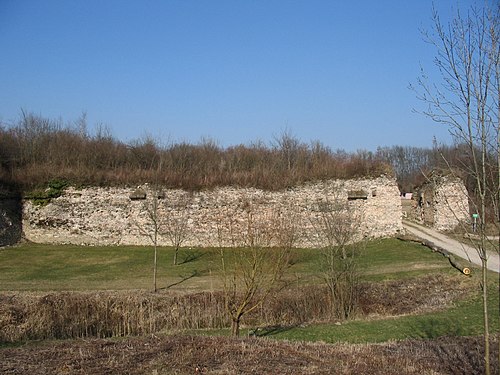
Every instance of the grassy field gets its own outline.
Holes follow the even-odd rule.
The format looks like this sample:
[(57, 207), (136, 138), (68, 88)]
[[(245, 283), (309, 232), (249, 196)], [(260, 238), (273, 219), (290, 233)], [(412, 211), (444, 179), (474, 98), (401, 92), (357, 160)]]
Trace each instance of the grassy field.
[[(17, 246), (0, 249), (0, 291), (64, 291), (151, 289), (152, 283), (153, 247), (122, 246), (118, 247), (88, 247), (68, 245), (55, 245), (24, 244)], [(359, 269), (364, 280), (377, 281), (412, 277), (434, 273), (452, 274), (456, 272), (445, 258), (417, 244), (400, 241), (396, 239), (385, 239), (369, 242), (359, 255)], [(208, 248), (181, 249), (180, 255), (181, 265), (173, 266), (173, 248), (164, 247), (159, 249), (158, 262), (158, 284), (160, 288), (187, 291), (209, 291), (218, 288), (219, 259), (217, 250)], [(293, 256), (293, 264), (288, 271), (288, 276), (303, 283), (311, 283), (320, 282), (318, 267), (322, 259), (319, 252), (313, 249), (295, 249)]]
[[(468, 285), (468, 296), (463, 296), (448, 306), (438, 306), (430, 311), (413, 312), (391, 315), (362, 316), (345, 322), (307, 324), (298, 326), (270, 327), (263, 327), (256, 330), (252, 328), (243, 330), (244, 334), (283, 340), (334, 343), (378, 343), (411, 338), (416, 339), (434, 339), (445, 336), (457, 337), (462, 336), (477, 336), (483, 333), (483, 313), (479, 282), (479, 274), (466, 280), (463, 284)], [(490, 276), (489, 302), (490, 329), (493, 334), (500, 331), (498, 282)], [(191, 334), (196, 334), (222, 336), (228, 336), (231, 332), (227, 329), (222, 330), (202, 330), (187, 332)], [(451, 277), (450, 281), (460, 283), (464, 282), (456, 277)], [(426, 277), (421, 277), (423, 284)], [(407, 298), (406, 294), (400, 297)]]
[[(473, 292), (474, 297), (461, 300), (444, 310), (390, 317), (386, 316), (354, 319), (340, 324), (309, 324), (305, 326), (271, 328), (260, 331), (259, 335), (277, 339), (334, 342), (379, 342), (407, 338), (433, 338), (445, 335), (480, 335), (482, 322), (481, 303), (479, 297), (479, 270), (474, 271), (472, 277), (460, 276), (443, 256), (415, 243), (400, 241), (396, 239), (384, 239), (369, 242), (359, 255), (359, 268), (364, 282), (374, 283), (402, 280), (420, 280), (423, 286), (434, 274), (457, 279)], [(150, 290), (152, 286), (152, 267), (153, 249), (149, 247), (93, 247), (23, 244), (18, 246), (0, 249), (0, 292), (24, 291), (42, 293), (53, 291), (96, 291), (103, 290), (134, 291)], [(181, 265), (172, 265), (173, 248), (159, 248), (158, 284), (161, 289), (177, 292), (214, 291), (220, 288), (218, 252), (214, 249), (182, 249), (180, 255)], [(288, 272), (289, 279), (300, 284), (313, 284), (322, 282), (317, 270), (322, 259), (318, 250), (296, 249), (292, 257), (293, 263)], [(498, 288), (496, 276), (492, 276), (490, 316), (498, 318)], [(204, 330), (189, 333), (215, 335), (227, 335), (227, 330)], [(492, 329), (498, 331), (498, 320), (492, 319)]]
[[(153, 248), (128, 246), (118, 247), (93, 247), (28, 244), (0, 250), (0, 290), (52, 291), (75, 290), (73, 291), (148, 289), (152, 287)], [(211, 284), (211, 269), (216, 267), (214, 250), (209, 249), (192, 250), (186, 249), (181, 250), (181, 260), (189, 260), (177, 266), (172, 266), (173, 248), (160, 248), (158, 258), (158, 283), (160, 288), (188, 289), (209, 289)]]
[[(293, 327), (286, 329), (263, 331), (262, 336), (297, 341), (320, 341), (330, 343), (344, 342), (349, 343), (377, 343), (410, 338), (419, 339), (433, 339), (444, 336), (472, 336), (479, 335), (483, 332), (482, 319), (482, 306), (480, 298), (477, 297), (456, 303), (452, 308), (434, 312), (415, 315), (414, 314), (378, 319), (363, 319), (348, 321), (341, 324), (325, 324), (309, 325), (302, 327)], [(499, 328), (498, 315), (498, 294), (493, 290), (490, 294), (490, 301), (491, 332), (498, 332)]]
[[(480, 297), (480, 271), (476, 268), (470, 278), (459, 274), (443, 256), (415, 243), (386, 239), (369, 242), (360, 252), (358, 265), (362, 282), (376, 308), (379, 300), (386, 304), (379, 314), (362, 312), (349, 321), (313, 321), (293, 326), (244, 327), (242, 334), (246, 336), (251, 332), (260, 338), (229, 338), (229, 329), (164, 329), (153, 334), (131, 337), (96, 338), (23, 341), (0, 343), (0, 372), (41, 374), (50, 373), (124, 373), (191, 374), (201, 368), (203, 373), (275, 373), (278, 368), (284, 373), (362, 373), (385, 374), (457, 373), (480, 374), (484, 372), (482, 365), (482, 307)], [(122, 305), (142, 309), (144, 301), (153, 301), (160, 314), (170, 311), (172, 295), (186, 297), (186, 302), (194, 295), (210, 295), (214, 293), (187, 294), (191, 292), (218, 291), (220, 281), (218, 252), (214, 249), (181, 249), (181, 265), (173, 266), (173, 248), (159, 248), (158, 284), (161, 289), (158, 294), (151, 293), (153, 251), (152, 247), (93, 247), (23, 244), (18, 246), (0, 249), (0, 310), (5, 319), (0, 323), (9, 328), (9, 318), (24, 319), (22, 311), (31, 311), (35, 315), (24, 323), (39, 325), (39, 321), (54, 314), (57, 322), (58, 308), (72, 306), (85, 311), (103, 305), (113, 304), (112, 312)], [(295, 249), (287, 275), (290, 281), (297, 284), (297, 291), (304, 286), (321, 283), (319, 271), (322, 258), (318, 250)], [(498, 280), (496, 274), (491, 274), (490, 301), (491, 331), (498, 334)], [(496, 358), (498, 350), (497, 335), (493, 335), (492, 356)], [(117, 319), (134, 311), (119, 310)], [(75, 324), (68, 314), (62, 324)], [(167, 306), (167, 310), (159, 310), (162, 303)], [(53, 303), (56, 310), (47, 310)], [(80, 310), (74, 310), (76, 319)]]

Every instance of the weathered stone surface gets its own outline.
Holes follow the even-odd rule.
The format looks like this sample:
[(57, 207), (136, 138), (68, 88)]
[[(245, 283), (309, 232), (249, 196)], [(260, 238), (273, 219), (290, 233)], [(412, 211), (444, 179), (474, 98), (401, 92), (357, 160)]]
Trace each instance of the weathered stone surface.
[(146, 191), (143, 190), (138, 188), (130, 194), (129, 198), (132, 200), (142, 200), (146, 199), (147, 195)]
[(413, 197), (416, 201), (416, 219), (420, 222), (441, 231), (451, 230), (458, 226), (461, 222), (469, 222), (470, 218), (468, 194), (463, 181), (457, 177), (450, 175), (445, 175), (433, 174), (426, 183), (421, 186)]
[[(164, 198), (158, 201), (158, 219), (186, 217), (188, 234), (184, 246), (214, 246), (218, 244), (217, 232), (219, 219), (230, 217), (235, 226), (234, 230), (241, 230), (250, 205), (255, 212), (263, 213), (279, 211), (282, 216), (293, 217), (297, 233), (296, 246), (310, 247), (318, 245), (313, 224), (319, 214), (318, 207), (319, 202), (343, 200), (361, 216), (360, 235), (374, 238), (394, 235), (403, 230), (401, 203), (395, 179), (383, 176), (374, 179), (333, 180), (309, 184), (284, 191), (272, 192), (249, 188), (224, 187), (208, 191), (189, 193), (182, 190), (162, 190)], [(128, 188), (87, 188), (79, 190), (70, 188), (60, 197), (43, 207), (33, 205), (30, 201), (25, 201), (23, 213), (23, 226), (25, 238), (34, 242), (48, 243), (101, 244), (110, 245), (131, 244), (140, 245), (152, 243), (147, 233), (152, 233), (152, 226), (148, 211), (152, 206), (155, 194), (147, 184), (138, 188), (145, 190), (147, 198), (143, 200), (131, 200), (130, 196), (136, 189)], [(348, 191), (371, 192), (359, 200), (348, 200)], [(159, 244), (170, 245), (167, 235), (160, 235)]]

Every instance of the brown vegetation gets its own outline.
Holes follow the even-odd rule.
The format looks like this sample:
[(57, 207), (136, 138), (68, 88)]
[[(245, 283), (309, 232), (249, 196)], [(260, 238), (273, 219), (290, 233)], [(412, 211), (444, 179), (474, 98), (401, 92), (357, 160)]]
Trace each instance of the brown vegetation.
[[(371, 374), (397, 375), (406, 374), (464, 374), (471, 375), (483, 373), (481, 338), (469, 337), (445, 337), (434, 340), (406, 340), (382, 344), (340, 344), (330, 345), (322, 343), (292, 343), (258, 338), (236, 339), (220, 337), (152, 336), (140, 338), (130, 338), (122, 340), (106, 340), (102, 339), (61, 341), (0, 350), (0, 372), (11, 374), (158, 374), (192, 374), (196, 373), (215, 374)], [(498, 373), (498, 367), (493, 369), (493, 373)]]
[[(233, 336), (239, 336), (241, 320), (258, 308), (264, 309), (271, 295), (282, 287), (284, 281), (284, 274), (290, 263), (291, 250), (296, 239), (296, 229), (293, 214), (285, 215), (277, 209), (270, 212), (262, 212), (256, 209), (251, 202), (247, 202), (242, 229), (235, 231), (235, 221), (228, 214), (218, 219), (217, 232), (219, 239), (219, 249), (225, 310), (231, 318), (231, 330)], [(229, 242), (234, 246), (229, 249), (222, 245)]]
[[(86, 293), (68, 292), (41, 295), (9, 293), (0, 295), (0, 343), (12, 343), (31, 340), (103, 337), (118, 337), (193, 329), (230, 327), (231, 322), (224, 305), (224, 296), (222, 292), (212, 293), (177, 294), (169, 292), (149, 293), (139, 291), (135, 292), (90, 292)], [(442, 276), (433, 276), (424, 284), (415, 279), (361, 285), (359, 303), (356, 307), (358, 316), (409, 314), (443, 308), (464, 294), (465, 287), (460, 287), (458, 279), (449, 280)], [(281, 291), (245, 316), (244, 324), (248, 327), (276, 326), (291, 326), (309, 322), (323, 322), (344, 320), (342, 312), (332, 315), (328, 302), (330, 296), (326, 286), (295, 286)]]
[(331, 201), (326, 196), (324, 201), (318, 202), (319, 217), (313, 221), (314, 228), (322, 242), (320, 250), (323, 258), (320, 267), (321, 276), (329, 292), (329, 305), (332, 316), (339, 316), (346, 319), (355, 312), (359, 296), (359, 273), (357, 269), (357, 260), (360, 248), (364, 246), (364, 241), (358, 242), (361, 217), (344, 201), (336, 197)]
[(269, 146), (260, 142), (223, 148), (211, 140), (204, 140), (197, 144), (179, 143), (163, 146), (150, 137), (126, 144), (112, 137), (108, 130), (100, 128), (92, 135), (88, 132), (84, 116), (72, 124), (51, 120), (29, 113), (24, 113), (16, 124), (0, 126), (0, 181), (17, 185), (27, 189), (45, 185), (52, 179), (65, 179), (74, 184), (113, 185), (133, 184), (156, 181), (159, 162), (163, 165), (159, 183), (167, 187), (191, 190), (229, 185), (250, 186), (268, 189), (278, 189), (295, 185), (304, 181), (374, 175), (392, 172), (390, 167), (370, 153), (348, 154), (344, 152), (335, 152), (318, 142), (307, 144), (300, 141), (286, 131)]
[[(60, 120), (52, 120), (24, 111), (21, 117), (15, 124), (0, 124), (0, 185), (14, 185), (28, 190), (37, 187), (45, 187), (50, 180), (67, 180), (74, 184), (105, 185), (128, 185), (156, 181), (158, 165), (163, 164), (159, 183), (167, 187), (193, 190), (231, 185), (277, 190), (305, 182), (330, 178), (347, 178), (395, 173), (401, 191), (409, 192), (425, 180), (425, 174), (435, 168), (447, 169), (449, 165), (462, 170), (470, 161), (470, 154), (463, 145), (428, 148), (404, 146), (381, 147), (376, 152), (364, 151), (349, 153), (342, 150), (333, 151), (318, 141), (305, 143), (297, 139), (289, 132), (284, 132), (269, 145), (259, 141), (246, 145), (237, 145), (225, 148), (221, 147), (213, 140), (205, 139), (196, 144), (182, 142), (163, 145), (150, 136), (126, 144), (114, 138), (106, 128), (100, 127), (92, 134), (88, 131), (85, 116), (72, 123), (64, 123)], [(496, 174), (492, 172), (488, 174), (494, 182)], [(473, 189), (472, 181), (467, 181), (467, 186)]]
[(420, 278), (405, 280), (406, 281), (397, 280), (378, 283), (364, 284), (360, 294), (359, 306), (362, 315), (375, 316), (395, 316), (405, 314), (409, 314), (422, 313), (428, 311), (440, 309), (449, 305), (451, 301), (471, 295), (472, 291), (466, 279), (460, 276), (451, 278), (435, 275), (426, 276), (425, 282)]

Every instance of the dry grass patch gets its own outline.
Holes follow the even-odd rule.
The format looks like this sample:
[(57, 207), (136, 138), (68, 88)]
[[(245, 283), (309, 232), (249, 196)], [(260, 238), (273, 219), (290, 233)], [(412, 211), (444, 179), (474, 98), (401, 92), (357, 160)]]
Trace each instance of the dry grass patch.
[[(139, 291), (104, 291), (100, 292), (59, 292), (44, 294), (36, 293), (0, 293), (0, 343), (12, 343), (29, 340), (99, 337), (118, 337), (201, 329), (221, 329), (230, 325), (221, 292), (180, 293), (165, 291), (158, 293)], [(428, 312), (448, 307), (455, 301), (468, 295), (471, 285), (462, 276), (449, 277), (434, 275), (427, 278), (424, 284), (420, 278), (363, 284), (357, 308), (358, 318), (393, 316)], [(276, 293), (268, 302), (248, 315), (243, 322), (247, 327), (292, 326), (314, 322), (335, 322), (343, 319), (331, 313), (328, 308), (328, 293), (325, 286), (296, 286)]]
[(430, 312), (449, 307), (455, 300), (467, 298), (474, 293), (471, 279), (467, 278), (462, 275), (447, 276), (432, 274), (428, 276), (410, 279), (396, 280), (374, 283), (365, 284), (361, 292), (360, 297), (359, 306), (363, 315), (369, 315), (392, 316)]
[[(145, 338), (132, 338), (120, 340), (106, 340), (102, 339), (49, 342), (21, 347), (0, 349), (0, 372), (14, 374), (135, 374), (191, 374), (195, 373), (218, 374), (381, 374), (387, 375), (414, 374), (482, 374), (482, 339), (474, 337), (446, 337), (433, 340), (407, 340), (382, 344), (350, 344), (294, 343), (261, 339), (235, 339), (220, 337), (154, 336)], [(498, 355), (498, 347), (493, 341), (494, 356)], [(498, 366), (493, 371), (498, 374)]]

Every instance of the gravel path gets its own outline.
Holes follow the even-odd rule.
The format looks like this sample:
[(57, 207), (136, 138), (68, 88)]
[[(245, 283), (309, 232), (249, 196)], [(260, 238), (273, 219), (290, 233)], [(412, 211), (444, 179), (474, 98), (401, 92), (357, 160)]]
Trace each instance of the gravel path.
[[(415, 223), (414, 222), (404, 221), (403, 224), (404, 228), (410, 233), (419, 238), (432, 242), (436, 245), (459, 257), (467, 260), (476, 265), (481, 266), (481, 260), (476, 249), (473, 247), (460, 242), (449, 237), (435, 230)], [(488, 252), (488, 269), (495, 272), (499, 273), (499, 258), (498, 253)]]

